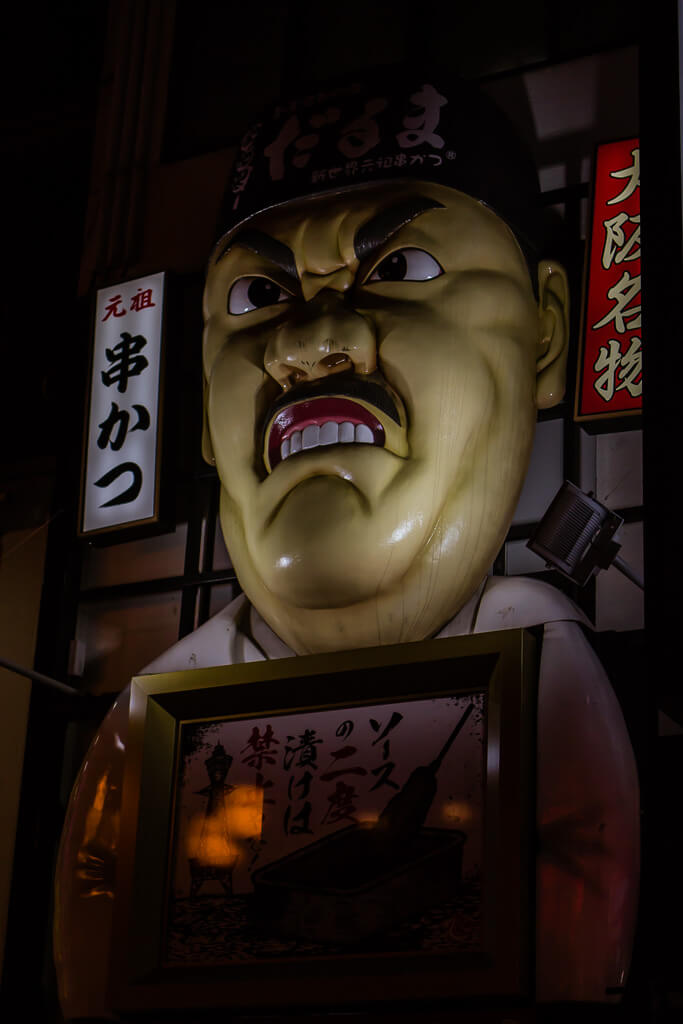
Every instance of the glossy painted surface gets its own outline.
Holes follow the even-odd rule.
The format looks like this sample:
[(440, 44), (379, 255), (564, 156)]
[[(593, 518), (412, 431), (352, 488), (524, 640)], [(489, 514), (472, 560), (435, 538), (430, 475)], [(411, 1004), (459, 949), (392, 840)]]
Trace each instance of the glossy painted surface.
[[(536, 994), (539, 1001), (578, 1000), (598, 1002), (617, 1001), (629, 969), (637, 906), (639, 859), (639, 806), (637, 774), (624, 720), (606, 675), (582, 631), (583, 616), (559, 591), (536, 580), (493, 578), (439, 634), (445, 636), (531, 626), (545, 621), (538, 701), (537, 763), (537, 825), (539, 840), (536, 879)], [(55, 946), (62, 1007), (67, 1017), (107, 1015), (109, 1008), (107, 983), (121, 792), (128, 710), (127, 689), (104, 721), (84, 763), (71, 799), (58, 862)], [(248, 617), (243, 596), (155, 661), (147, 670), (158, 672), (292, 655), (253, 610)], [(236, 621), (248, 622), (261, 651), (239, 630)]]
[[(222, 246), (210, 267), (205, 296), (206, 452), (214, 456), (222, 483), (221, 522), (242, 585), (253, 604), (250, 640), (244, 633), (244, 597), (154, 663), (151, 671), (252, 660), (298, 652), (334, 650), (455, 633), (552, 623), (546, 626), (539, 697), (537, 928), (538, 998), (605, 1000), (623, 982), (630, 959), (638, 877), (638, 802), (636, 774), (623, 718), (603, 671), (576, 624), (581, 615), (551, 588), (521, 580), (492, 580), (479, 604), (480, 583), (508, 528), (525, 474), (538, 407), (554, 405), (563, 395), (567, 324), (567, 280), (559, 267), (543, 263), (537, 300), (522, 253), (509, 229), (484, 205), (443, 186), (410, 183), (316, 198), (257, 216), (251, 226), (280, 244), (258, 252), (248, 245)], [(96, 737), (72, 796), (58, 865), (55, 949), (65, 1015), (104, 1014), (127, 708), (125, 692)], [(359, 261), (353, 237), (378, 214), (416, 198), (421, 211)], [(289, 247), (298, 275), (271, 258)], [(349, 436), (346, 424), (368, 427), (372, 440)]]
[[(557, 265), (541, 265), (540, 300), (536, 300), (525, 259), (510, 229), (483, 204), (445, 186), (416, 182), (378, 186), (289, 204), (253, 218), (248, 229), (222, 241), (210, 265), (205, 292), (204, 363), (208, 438), (222, 484), (220, 522), (244, 591), (273, 629), (298, 653), (421, 639), (434, 634), (467, 600), (497, 553), (509, 524), (527, 468), (537, 409), (556, 403), (563, 395), (567, 316), (566, 278)], [(374, 410), (388, 440), (320, 441), (327, 420), (323, 412), (292, 440), (296, 447), (273, 465), (263, 460), (263, 431), (290, 394), (293, 403), (316, 396), (348, 395), (347, 382), (356, 384), (359, 405), (372, 406), (372, 392), (363, 393), (364, 381), (390, 394), (400, 410), (399, 424), (381, 410)], [(358, 245), (360, 234), (375, 238), (372, 247)], [(412, 201), (416, 213), (407, 223), (405, 211)], [(382, 231), (368, 229), (381, 214)]]
[(109, 712), (89, 749), (76, 781), (67, 810), (58, 857), (55, 882), (54, 953), (60, 1000), (65, 1017), (98, 1016), (107, 1012), (108, 958), (115, 892), (115, 875), (119, 836), (121, 797), (128, 719), (128, 688), (126, 688)]

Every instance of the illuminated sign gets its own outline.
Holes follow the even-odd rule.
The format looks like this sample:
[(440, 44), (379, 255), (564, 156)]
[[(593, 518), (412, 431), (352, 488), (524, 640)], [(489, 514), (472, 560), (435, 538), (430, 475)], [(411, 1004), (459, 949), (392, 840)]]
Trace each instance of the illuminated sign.
[(158, 517), (158, 475), (160, 428), (159, 410), (164, 289), (164, 274), (160, 273), (102, 289), (97, 293), (89, 407), (84, 455), (81, 535), (155, 521)]
[(597, 147), (592, 226), (588, 262), (582, 351), (579, 359), (576, 407), (576, 419), (596, 418), (607, 415), (623, 415), (640, 411), (642, 402), (640, 214), (639, 139), (634, 138)]

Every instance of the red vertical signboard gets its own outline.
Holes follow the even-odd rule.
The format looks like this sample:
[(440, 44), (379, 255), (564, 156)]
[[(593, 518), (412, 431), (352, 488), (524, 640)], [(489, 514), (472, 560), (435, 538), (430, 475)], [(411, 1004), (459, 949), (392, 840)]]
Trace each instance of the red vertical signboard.
[(576, 406), (576, 419), (586, 419), (640, 412), (642, 398), (641, 303), (639, 139), (633, 138), (599, 146), (597, 152), (590, 247), (588, 259), (584, 324), (578, 371)]

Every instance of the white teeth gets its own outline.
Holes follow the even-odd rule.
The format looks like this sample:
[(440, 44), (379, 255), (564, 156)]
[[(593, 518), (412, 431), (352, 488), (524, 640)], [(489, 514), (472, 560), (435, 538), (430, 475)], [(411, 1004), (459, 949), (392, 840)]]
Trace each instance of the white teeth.
[(319, 440), (320, 445), (336, 444), (338, 441), (339, 428), (337, 423), (333, 421), (325, 422), (320, 429)]
[(302, 435), (302, 448), (307, 450), (318, 446), (320, 438), (320, 426), (313, 424), (304, 428)]
[(374, 440), (372, 431), (366, 424), (355, 425), (349, 421), (338, 424), (333, 421), (327, 421), (321, 426), (310, 424), (301, 431), (295, 431), (281, 443), (280, 456), (283, 461), (292, 455), (304, 450), (310, 450), (316, 447), (341, 443), (351, 443), (372, 444)]

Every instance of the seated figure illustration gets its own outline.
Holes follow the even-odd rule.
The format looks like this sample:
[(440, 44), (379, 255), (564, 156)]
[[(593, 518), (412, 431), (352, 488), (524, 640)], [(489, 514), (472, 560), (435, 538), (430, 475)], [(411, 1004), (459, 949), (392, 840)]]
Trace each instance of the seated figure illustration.
[[(526, 474), (538, 412), (563, 398), (568, 338), (568, 290), (565, 272), (540, 251), (537, 172), (509, 123), (479, 92), (462, 83), (408, 70), (395, 78), (386, 71), (278, 106), (243, 137), (227, 190), (222, 233), (208, 263), (204, 301), (205, 458), (215, 464), (221, 483), (220, 523), (243, 593), (222, 611), (146, 667), (148, 673), (318, 653), (335, 651), (511, 628), (543, 626), (537, 720), (536, 996), (540, 1000), (606, 1000), (623, 987), (629, 965), (638, 885), (638, 787), (634, 759), (618, 701), (584, 632), (590, 623), (561, 592), (541, 581), (487, 575), (507, 533)], [(95, 895), (76, 867), (98, 781), (108, 772), (104, 817), (117, 814), (126, 735), (127, 693), (125, 689), (101, 729), (72, 795), (58, 867), (57, 964), (67, 1016), (104, 1014), (110, 920), (115, 884)]]

